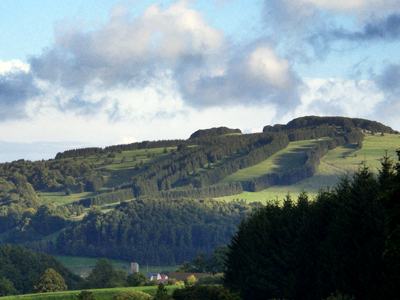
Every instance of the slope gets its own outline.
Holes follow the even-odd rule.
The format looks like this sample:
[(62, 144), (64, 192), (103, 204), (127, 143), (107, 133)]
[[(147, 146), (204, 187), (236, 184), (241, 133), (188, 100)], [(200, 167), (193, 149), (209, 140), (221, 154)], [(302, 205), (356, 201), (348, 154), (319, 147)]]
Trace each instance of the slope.
[(328, 138), (320, 138), (322, 139), (307, 140), (303, 140), (291, 142), (289, 144), (287, 147), (277, 152), (265, 160), (257, 164), (250, 167), (241, 169), (234, 173), (224, 178), (221, 182), (229, 182), (244, 181), (259, 177), (265, 174), (275, 172), (281, 172), (289, 168), (300, 167), (305, 158), (305, 151), (309, 149), (320, 141)]
[(384, 135), (366, 135), (363, 142), (362, 148), (358, 149), (352, 145), (341, 146), (331, 150), (321, 159), (317, 172), (312, 177), (302, 180), (297, 183), (291, 185), (275, 186), (256, 192), (245, 192), (235, 195), (220, 197), (216, 199), (227, 201), (240, 199), (252, 202), (257, 201), (265, 202), (267, 201), (282, 200), (288, 193), (295, 197), (304, 190), (311, 196), (315, 196), (320, 189), (329, 187), (336, 184), (340, 177), (357, 170), (363, 162), (375, 172), (380, 165), (380, 160), (386, 153), (390, 156), (394, 158), (396, 154), (396, 150), (400, 149), (400, 135), (394, 134), (386, 134)]

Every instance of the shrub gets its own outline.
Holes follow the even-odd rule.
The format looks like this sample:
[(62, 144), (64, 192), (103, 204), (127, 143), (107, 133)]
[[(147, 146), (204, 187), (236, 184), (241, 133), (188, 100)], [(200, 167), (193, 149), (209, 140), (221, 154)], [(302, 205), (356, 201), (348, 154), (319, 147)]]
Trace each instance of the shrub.
[(186, 278), (185, 282), (185, 286), (189, 287), (195, 285), (198, 280), (194, 275), (190, 275)]
[(39, 280), (38, 284), (35, 286), (35, 290), (40, 293), (47, 292), (51, 292), (62, 291), (67, 289), (67, 286), (63, 278), (58, 272), (51, 268), (48, 268), (43, 274)]
[(94, 294), (92, 292), (88, 291), (81, 291), (80, 295), (79, 293), (78, 296), (77, 295), (78, 299), (79, 300), (95, 300)]
[(114, 295), (112, 299), (115, 300), (151, 300), (152, 298), (150, 295), (143, 292), (137, 291), (128, 291), (126, 292), (122, 292), (115, 295)]

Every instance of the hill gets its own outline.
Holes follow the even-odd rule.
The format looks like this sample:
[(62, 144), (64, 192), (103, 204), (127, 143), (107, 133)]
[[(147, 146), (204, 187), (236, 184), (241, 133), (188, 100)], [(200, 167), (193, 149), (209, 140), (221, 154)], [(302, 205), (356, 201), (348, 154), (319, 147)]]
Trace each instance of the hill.
[[(287, 185), (273, 186), (257, 192), (249, 192), (245, 191), (236, 195), (218, 197), (217, 199), (227, 201), (237, 200), (256, 201), (266, 202), (277, 199), (281, 200), (289, 193), (296, 198), (302, 191), (306, 191), (311, 196), (315, 196), (321, 188), (333, 187), (341, 177), (352, 173), (358, 169), (361, 163), (365, 163), (373, 172), (377, 172), (382, 157), (387, 154), (392, 158), (396, 158), (396, 151), (400, 146), (400, 135), (396, 134), (374, 135), (367, 134), (364, 138), (362, 147), (358, 148), (354, 145), (347, 145), (338, 147), (329, 151), (322, 158), (315, 174), (311, 177), (302, 180), (293, 184)], [(285, 155), (286, 152), (290, 150), (289, 147), (282, 150), (281, 155)], [(263, 162), (264, 164), (271, 163), (272, 157)]]
[[(248, 205), (249, 201), (264, 202), (280, 198), (288, 192), (297, 193), (303, 190), (315, 193), (321, 188), (334, 184), (339, 176), (349, 171), (354, 171), (363, 159), (375, 167), (387, 148), (392, 155), (399, 145), (399, 136), (395, 130), (375, 121), (337, 117), (310, 117), (297, 118), (285, 125), (266, 126), (261, 133), (243, 134), (238, 130), (224, 127), (195, 131), (188, 140), (149, 141), (98, 148), (73, 149), (57, 154), (55, 158), (47, 161), (28, 161), (22, 160), (0, 164), (0, 243), (18, 243), (55, 254), (69, 255), (102, 256), (127, 260), (140, 258), (141, 262), (158, 265), (177, 264), (192, 258), (199, 252), (210, 252), (213, 247), (224, 244), (229, 240), (237, 225), (257, 205)], [(234, 199), (245, 199), (230, 203)]]
[(191, 135), (189, 139), (199, 138), (213, 136), (229, 135), (242, 134), (241, 130), (239, 129), (232, 129), (225, 127), (217, 127), (215, 128), (199, 130), (198, 130), (192, 134)]

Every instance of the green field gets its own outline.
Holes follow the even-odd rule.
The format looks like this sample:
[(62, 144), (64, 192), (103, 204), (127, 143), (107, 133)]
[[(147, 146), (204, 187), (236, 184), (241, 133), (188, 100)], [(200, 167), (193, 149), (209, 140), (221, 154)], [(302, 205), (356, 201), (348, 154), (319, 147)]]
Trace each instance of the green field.
[(302, 159), (305, 155), (304, 156), (304, 151), (308, 149), (323, 139), (318, 139), (316, 140), (306, 140), (291, 142), (286, 148), (279, 151), (267, 159), (257, 164), (247, 168), (244, 168), (226, 177), (222, 182), (244, 181), (259, 177), (265, 174), (275, 172), (280, 172), (286, 168), (291, 168), (302, 165)]
[[(102, 170), (107, 181), (104, 189), (105, 191), (112, 187), (129, 181), (136, 167), (142, 164), (149, 162), (158, 157), (175, 150), (177, 147), (165, 147), (167, 148), (157, 147), (159, 148), (140, 149), (118, 152), (110, 154), (104, 154), (92, 155), (79, 158), (83, 161), (94, 164), (98, 169)], [(74, 193), (66, 196), (64, 192), (40, 192), (39, 195), (40, 199), (43, 204), (65, 205), (95, 195), (92, 193)]]
[(128, 169), (133, 168), (139, 164), (147, 162), (154, 158), (166, 153), (170, 152), (176, 149), (176, 147), (171, 147), (163, 148), (159, 148), (139, 149), (135, 150), (123, 151), (120, 153), (116, 153), (114, 157), (107, 162), (107, 164), (103, 165), (102, 168), (112, 171), (119, 170)]
[(40, 199), (43, 204), (48, 204), (63, 205), (67, 204), (89, 197), (93, 195), (93, 193), (88, 192), (78, 193), (74, 193), (66, 196), (64, 192), (41, 192), (39, 193), (38, 194)]
[(132, 168), (141, 163), (148, 162), (154, 158), (166, 153), (170, 152), (176, 149), (176, 147), (160, 147), (156, 148), (138, 149), (133, 150), (129, 150), (120, 152), (116, 152), (101, 154), (85, 156), (80, 158), (80, 160), (85, 161), (91, 163), (100, 168), (112, 171), (116, 170), (127, 169)]
[[(54, 300), (68, 300), (72, 299), (76, 300), (78, 298), (76, 297), (82, 290), (77, 290), (75, 291), (70, 291), (58, 292), (35, 294), (27, 294), (23, 295), (11, 296), (0, 297), (0, 299), (9, 300), (24, 299), (28, 300), (33, 299), (41, 300), (39, 299)], [(158, 286), (144, 286), (142, 287), (128, 287), (116, 288), (94, 289), (88, 291), (92, 291), (97, 300), (110, 300), (116, 294), (121, 292), (134, 291), (139, 291), (144, 292), (151, 295), (155, 295)], [(178, 287), (176, 286), (165, 286), (170, 294)]]
[[(83, 277), (87, 276), (94, 267), (98, 258), (83, 257), (71, 256), (56, 256), (54, 257), (72, 272)], [(147, 275), (147, 272), (168, 272), (175, 271), (180, 267), (176, 265), (174, 266), (152, 266), (140, 265), (140, 272)], [(123, 270), (129, 272), (130, 262), (119, 260), (111, 260), (110, 258), (109, 262), (110, 261), (115, 268)]]
[[(361, 149), (356, 149), (350, 146), (344, 147), (338, 147), (328, 152), (321, 160), (318, 170), (314, 176), (303, 180), (293, 185), (283, 186), (274, 186), (258, 192), (246, 192), (236, 195), (227, 196), (216, 198), (225, 201), (229, 201), (238, 199), (242, 199), (251, 202), (265, 202), (277, 200), (281, 200), (289, 193), (294, 199), (300, 192), (305, 191), (312, 197), (316, 195), (320, 189), (332, 186), (337, 183), (341, 176), (352, 173), (357, 170), (363, 161), (376, 173), (380, 165), (380, 159), (384, 156), (387, 150), (388, 155), (395, 158), (395, 151), (400, 148), (400, 135), (386, 134), (385, 136), (375, 135), (367, 135), (363, 141), (363, 145)], [(253, 168), (254, 166), (246, 170), (252, 169), (254, 173), (247, 172), (246, 176), (259, 176), (258, 168)], [(273, 165), (273, 163), (264, 161), (265, 166)], [(280, 151), (283, 155), (289, 148)]]

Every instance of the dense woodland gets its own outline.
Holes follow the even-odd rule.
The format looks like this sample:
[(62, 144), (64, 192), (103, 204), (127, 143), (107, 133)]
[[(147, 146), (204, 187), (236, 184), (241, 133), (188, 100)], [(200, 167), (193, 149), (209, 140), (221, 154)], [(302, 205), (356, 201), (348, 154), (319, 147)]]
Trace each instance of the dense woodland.
[(80, 277), (73, 274), (51, 256), (45, 254), (37, 253), (21, 247), (8, 245), (0, 245), (0, 295), (17, 294), (33, 292), (35, 284), (39, 281), (41, 275), (49, 268), (56, 270), (63, 277), (68, 288), (72, 289), (77, 288), (81, 281)]
[(200, 203), (189, 200), (177, 200), (171, 201), (146, 199), (123, 204), (109, 213), (105, 214), (93, 211), (82, 221), (68, 228), (60, 234), (52, 250), (61, 254), (107, 257), (138, 261), (142, 264), (159, 265), (172, 265), (190, 260), (199, 253), (210, 253), (218, 246), (226, 244), (235, 232), (238, 224), (256, 205), (248, 205), (240, 202), (224, 203), (212, 200), (208, 200)]
[(261, 209), (241, 224), (229, 247), (225, 283), (230, 288), (241, 293), (242, 299), (324, 299), (335, 294), (338, 299), (398, 299), (400, 291), (400, 161), (396, 165), (387, 157), (382, 160), (382, 167), (377, 178), (371, 171), (364, 167), (351, 178), (344, 178), (333, 190), (321, 192), (315, 201), (310, 202), (306, 194), (302, 194), (295, 203), (288, 197), (282, 206), (270, 204)]

